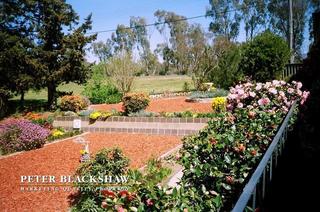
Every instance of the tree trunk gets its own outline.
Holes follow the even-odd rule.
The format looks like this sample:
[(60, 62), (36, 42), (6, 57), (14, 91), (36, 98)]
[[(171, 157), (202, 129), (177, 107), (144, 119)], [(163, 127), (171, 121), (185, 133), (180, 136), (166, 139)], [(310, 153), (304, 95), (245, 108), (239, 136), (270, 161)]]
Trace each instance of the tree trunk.
[(23, 91), (21, 91), (20, 103), (20, 107), (23, 108), (24, 106), (24, 100), (25, 92)]
[(56, 86), (54, 82), (49, 82), (47, 86), (48, 90), (48, 108), (49, 110), (53, 110), (56, 109), (57, 100), (56, 91)]

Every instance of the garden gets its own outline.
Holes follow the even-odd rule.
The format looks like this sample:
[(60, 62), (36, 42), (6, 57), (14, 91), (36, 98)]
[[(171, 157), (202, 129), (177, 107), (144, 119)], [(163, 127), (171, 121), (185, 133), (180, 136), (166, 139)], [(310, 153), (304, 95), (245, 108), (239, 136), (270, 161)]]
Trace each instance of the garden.
[[(303, 62), (301, 50), (304, 33), (297, 30), (289, 49), (287, 32), (278, 27), (286, 24), (281, 11), (287, 8), (285, 3), (265, 2), (261, 5), (243, 1), (238, 4), (212, 0), (205, 16), (211, 20), (209, 30), (191, 22), (188, 18), (166, 10), (157, 10), (154, 14), (157, 23), (148, 24), (143, 17), (130, 17), (130, 26), (118, 25), (106, 40), (97, 39), (100, 32), (92, 33), (93, 15), (81, 20), (71, 5), (64, 1), (8, 1), (0, 5), (4, 12), (0, 35), (0, 104), (0, 208), (4, 211), (77, 211), (90, 212), (115, 211), (119, 212), (166, 211), (263, 211), (273, 172), (277, 168), (278, 160), (289, 142), (288, 137), (308, 137), (308, 131), (316, 134), (312, 114), (306, 113), (311, 109), (317, 112), (319, 98), (314, 95), (319, 89), (319, 84), (311, 79), (316, 72), (319, 41), (317, 32), (313, 35), (314, 43), (307, 58)], [(148, 27), (152, 27), (166, 39), (152, 50)], [(217, 9), (231, 9), (232, 15), (225, 19)], [(246, 41), (238, 42), (239, 29), (246, 33)], [(306, 14), (306, 6), (296, 5), (295, 10)], [(90, 63), (87, 59), (89, 51), (98, 61)], [(287, 71), (288, 60), (290, 67), (302, 67), (301, 70)], [(294, 23), (306, 23), (307, 14), (304, 21), (295, 16)], [(310, 142), (306, 140), (304, 148), (308, 150)], [(221, 27), (224, 19), (227, 23), (225, 30)], [(310, 11), (318, 6), (309, 3)], [(241, 30), (240, 22), (245, 24)]]

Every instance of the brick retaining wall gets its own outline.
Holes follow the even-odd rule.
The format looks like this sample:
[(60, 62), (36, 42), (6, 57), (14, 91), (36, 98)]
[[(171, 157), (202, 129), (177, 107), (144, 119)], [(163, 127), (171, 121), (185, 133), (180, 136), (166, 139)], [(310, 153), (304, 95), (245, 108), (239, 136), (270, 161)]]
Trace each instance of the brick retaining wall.
[(53, 123), (54, 127), (62, 127), (69, 130), (73, 128), (73, 119), (81, 119), (81, 130), (88, 132), (103, 132), (110, 133), (114, 132), (135, 133), (153, 134), (162, 135), (172, 135), (183, 136), (193, 134), (197, 132), (204, 127), (209, 120), (208, 118), (176, 118), (154, 117), (121, 117), (113, 116), (115, 117), (110, 117), (105, 121), (95, 121), (94, 123), (90, 123), (89, 117), (57, 117)]

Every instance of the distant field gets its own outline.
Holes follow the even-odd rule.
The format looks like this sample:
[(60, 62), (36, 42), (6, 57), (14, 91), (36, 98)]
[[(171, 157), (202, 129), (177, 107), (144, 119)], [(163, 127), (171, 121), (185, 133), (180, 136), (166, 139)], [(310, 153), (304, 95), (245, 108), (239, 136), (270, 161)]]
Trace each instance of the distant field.
[[(184, 82), (188, 82), (193, 89), (192, 79), (188, 76), (182, 75), (183, 76), (171, 75), (169, 76), (155, 76), (139, 77), (135, 78), (133, 86), (133, 91), (141, 91), (149, 93), (152, 92), (159, 93), (157, 92), (172, 91), (182, 91)], [(83, 90), (83, 85), (79, 85), (74, 83), (70, 83), (59, 86), (58, 90), (63, 91), (73, 91), (74, 94), (80, 94)], [(33, 99), (38, 100), (43, 99), (47, 99), (47, 95), (46, 88), (38, 92), (30, 91), (25, 95), (25, 99)], [(14, 99), (18, 99), (21, 97), (19, 96), (12, 98)]]

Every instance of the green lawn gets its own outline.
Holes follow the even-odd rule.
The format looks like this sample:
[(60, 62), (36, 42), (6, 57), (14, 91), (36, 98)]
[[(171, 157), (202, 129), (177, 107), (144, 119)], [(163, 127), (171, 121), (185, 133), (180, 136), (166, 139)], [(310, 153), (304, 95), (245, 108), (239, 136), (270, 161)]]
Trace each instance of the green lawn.
[[(185, 75), (181, 76), (173, 75), (168, 76), (155, 76), (139, 77), (135, 78), (133, 86), (133, 91), (153, 92), (157, 93), (167, 91), (182, 91), (184, 82), (188, 82), (193, 89), (193, 86), (191, 78)], [(79, 85), (74, 83), (70, 83), (68, 84), (60, 85), (57, 90), (64, 91), (73, 91), (74, 94), (80, 94), (83, 90), (83, 85)], [(25, 96), (25, 100), (40, 100), (47, 99), (47, 94), (46, 89), (37, 92), (35, 91), (29, 91)], [(19, 99), (21, 96), (17, 96), (12, 99)]]

